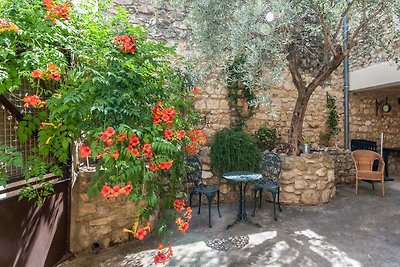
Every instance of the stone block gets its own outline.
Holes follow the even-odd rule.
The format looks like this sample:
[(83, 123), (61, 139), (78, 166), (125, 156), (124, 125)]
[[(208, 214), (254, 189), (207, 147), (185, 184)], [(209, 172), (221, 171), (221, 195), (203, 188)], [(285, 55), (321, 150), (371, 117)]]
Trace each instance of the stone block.
[(197, 100), (194, 104), (196, 110), (201, 110), (206, 109), (206, 104), (205, 100)]
[(92, 232), (93, 230), (93, 234), (92, 236), (93, 238), (106, 235), (112, 232), (112, 226), (110, 225), (100, 225), (102, 226), (93, 227)]
[(80, 199), (84, 202), (88, 202), (89, 200), (89, 196), (85, 193), (81, 193), (80, 195)]
[(111, 224), (115, 219), (116, 217), (116, 215), (111, 215), (109, 216), (108, 216), (96, 219), (89, 221), (89, 225), (92, 226), (99, 226)]
[(331, 190), (327, 189), (327, 190), (322, 191), (321, 195), (321, 199), (322, 203), (326, 203), (330, 201), (331, 197)]
[(280, 200), (282, 203), (289, 204), (298, 204), (300, 201), (300, 195), (297, 195), (293, 193), (282, 192), (281, 197), (280, 195)]
[(327, 187), (329, 183), (328, 180), (324, 179), (320, 179), (316, 181), (317, 189), (321, 190), (326, 188)]
[(79, 208), (79, 214), (80, 216), (84, 216), (95, 213), (96, 211), (96, 205), (92, 203), (86, 203), (82, 204)]
[(295, 180), (294, 187), (296, 189), (303, 189), (307, 187), (307, 182), (303, 180), (297, 180), (296, 182)]
[(331, 182), (335, 181), (335, 175), (334, 170), (328, 170), (327, 175), (328, 181)]
[(213, 173), (209, 171), (203, 171), (202, 174), (202, 178), (204, 179), (208, 179), (212, 177), (213, 177)]
[(301, 202), (307, 205), (316, 205), (320, 203), (320, 197), (321, 193), (319, 191), (313, 190), (305, 190), (301, 195)]
[(207, 99), (207, 100), (206, 104), (208, 109), (214, 110), (218, 110), (219, 109), (220, 101), (221, 100), (215, 99)]
[(292, 184), (288, 185), (282, 186), (282, 190), (289, 193), (293, 193), (295, 188), (294, 189), (294, 185)]
[(229, 192), (229, 186), (226, 184), (221, 184), (219, 188), (221, 194), (225, 195), (226, 194)]
[(306, 160), (302, 157), (296, 157), (294, 161), (293, 160), (293, 165), (297, 170), (304, 171), (308, 170), (308, 166)]
[(205, 171), (210, 171), (211, 170), (211, 166), (208, 164), (202, 164), (202, 170)]
[(317, 176), (322, 177), (326, 175), (327, 171), (327, 169), (325, 168), (321, 168), (316, 171), (316, 175), (319, 175)]

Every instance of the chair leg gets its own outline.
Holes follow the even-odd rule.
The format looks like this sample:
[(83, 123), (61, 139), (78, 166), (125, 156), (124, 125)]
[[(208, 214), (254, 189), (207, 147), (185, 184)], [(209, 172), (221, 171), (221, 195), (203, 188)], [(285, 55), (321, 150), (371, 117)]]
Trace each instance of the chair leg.
[(218, 189), (217, 194), (217, 209), (219, 214), (219, 218), (221, 218), (222, 217), (220, 211), (219, 204), (220, 196), (220, 192)]
[(199, 203), (198, 214), (200, 214), (201, 206), (201, 193), (197, 193), (199, 194)]
[(355, 195), (359, 194), (358, 193), (358, 177), (356, 177), (355, 186), (356, 188)]
[(277, 197), (277, 201), (279, 209), (279, 212), (283, 212), (282, 211), (280, 204), (280, 187), (278, 187)]
[(211, 222), (211, 207), (212, 199), (214, 194), (210, 195), (207, 195), (208, 202), (209, 216), (209, 228), (210, 228), (212, 227)]
[(375, 191), (375, 189), (374, 182), (371, 182), (373, 191)]
[(189, 200), (190, 198), (189, 206), (192, 207), (192, 199), (194, 192), (190, 192), (190, 196)]
[(382, 197), (386, 196), (385, 195), (384, 186), (384, 181), (381, 181), (381, 189)]
[(277, 221), (276, 212), (276, 200), (275, 202), (276, 198), (276, 194), (275, 192), (273, 193), (271, 192), (273, 200), (274, 217), (274, 220)]
[(251, 215), (253, 218), (255, 215), (256, 208), (257, 196), (257, 191), (259, 191), (255, 189), (254, 192), (254, 196), (253, 207), (253, 211)]
[(261, 210), (262, 196), (262, 189), (259, 190), (260, 194), (259, 203), (259, 207)]

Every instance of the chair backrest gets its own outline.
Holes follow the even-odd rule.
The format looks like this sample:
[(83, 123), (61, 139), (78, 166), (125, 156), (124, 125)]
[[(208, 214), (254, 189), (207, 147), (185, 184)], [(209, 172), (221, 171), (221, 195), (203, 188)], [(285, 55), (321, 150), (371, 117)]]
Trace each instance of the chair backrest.
[[(381, 155), (376, 152), (368, 150), (357, 150), (352, 152), (352, 157), (355, 164), (356, 170), (357, 171), (374, 171), (383, 172), (384, 166), (384, 162), (381, 156)], [(374, 161), (375, 161), (378, 160), (379, 164), (377, 170), (374, 170)]]
[(279, 179), (281, 171), (281, 162), (280, 158), (277, 154), (269, 152), (265, 152), (261, 157), (259, 168), (262, 173), (262, 174), (266, 180), (280, 181), (279, 180)]
[(374, 141), (362, 139), (352, 139), (351, 142), (351, 151), (360, 150), (366, 150), (377, 151), (377, 143)]
[(190, 182), (196, 185), (201, 184), (202, 182), (202, 166), (199, 160), (196, 156), (192, 155), (194, 156), (190, 156), (186, 159), (188, 164), (187, 173), (187, 178), (188, 182)]

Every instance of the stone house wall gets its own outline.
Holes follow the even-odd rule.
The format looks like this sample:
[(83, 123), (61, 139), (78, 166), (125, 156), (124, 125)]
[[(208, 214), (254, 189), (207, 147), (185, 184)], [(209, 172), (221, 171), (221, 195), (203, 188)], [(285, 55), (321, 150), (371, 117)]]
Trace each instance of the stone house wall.
[[(140, 24), (148, 28), (150, 38), (160, 41), (165, 41), (172, 45), (177, 45), (177, 53), (187, 58), (190, 54), (191, 31), (185, 22), (186, 14), (164, 3), (156, 6), (153, 1), (143, 0), (114, 0), (115, 5), (124, 5), (131, 14), (130, 21)], [(350, 94), (350, 138), (363, 138), (378, 141), (380, 132), (384, 131), (388, 141), (384, 145), (393, 146), (400, 146), (400, 142), (395, 139), (400, 130), (396, 116), (400, 110), (398, 106), (389, 114), (383, 116), (375, 116), (376, 105), (373, 97), (362, 97), (358, 94)], [(281, 83), (267, 90), (272, 104), (268, 106), (262, 106), (248, 122), (248, 131), (252, 133), (263, 125), (276, 128), (281, 138), (281, 143), (286, 141), (292, 113), (294, 106), (297, 92), (291, 80), (289, 73), (285, 73)], [(203, 118), (201, 127), (209, 138), (207, 146), (211, 144), (214, 133), (222, 128), (231, 127), (233, 122), (229, 105), (227, 99), (227, 92), (223, 81), (217, 77), (210, 77), (200, 90), (202, 92), (194, 97), (196, 109), (202, 114)], [(343, 85), (342, 70), (340, 67), (332, 76), (330, 80), (322, 87), (317, 88), (309, 103), (303, 129), (303, 135), (312, 141), (314, 148), (322, 144), (321, 135), (328, 131), (326, 124), (327, 111), (326, 106), (326, 93), (328, 92), (336, 99), (337, 111), (339, 115), (339, 125), (343, 125)], [(204, 165), (203, 175), (207, 182), (222, 185), (222, 191), (229, 190), (221, 179), (213, 174), (211, 170), (211, 165), (208, 155), (209, 147), (204, 147), (201, 153), (201, 160)], [(342, 130), (329, 145), (341, 148), (344, 146), (344, 136)], [(337, 169), (337, 181), (350, 181), (353, 174), (339, 174)], [(355, 68), (360, 68), (353, 59), (352, 64)], [(341, 161), (349, 162), (342, 158), (343, 154), (338, 154)], [(344, 166), (343, 172), (348, 171), (348, 167)], [(373, 57), (372, 62), (380, 62)], [(391, 164), (390, 168), (398, 168)]]
[[(400, 132), (400, 105), (398, 102), (398, 95), (392, 92), (388, 91), (386, 94), (382, 93), (363, 92), (357, 93), (352, 93), (350, 99), (350, 109), (351, 113), (350, 120), (350, 134), (351, 138), (358, 138), (376, 141), (378, 146), (378, 153), (380, 150), (380, 145), (381, 133), (384, 133), (384, 147), (400, 147), (400, 140), (399, 136)], [(399, 155), (389, 154), (389, 173), (399, 173), (400, 168)], [(388, 100), (387, 102), (391, 105), (391, 111), (387, 113), (383, 113), (380, 109), (381, 104), (386, 101), (386, 96)]]
[[(115, 0), (114, 4), (126, 6), (131, 15), (130, 20), (134, 23), (138, 23), (148, 28), (150, 38), (161, 41), (166, 41), (172, 45), (176, 45), (178, 54), (188, 57), (191, 53), (190, 46), (191, 31), (185, 22), (186, 14), (164, 3), (156, 6), (153, 1), (143, 0)], [(395, 139), (399, 131), (396, 115), (400, 111), (398, 107), (384, 117), (380, 116), (371, 117), (375, 112), (376, 105), (373, 97), (361, 97), (355, 94), (350, 95), (350, 122), (351, 126), (350, 138), (364, 138), (379, 141), (379, 132), (384, 131), (388, 141), (384, 145), (393, 146), (400, 146), (399, 142)], [(270, 106), (262, 106), (248, 122), (248, 131), (252, 133), (263, 125), (276, 128), (281, 138), (281, 143), (286, 141), (292, 113), (297, 92), (291, 80), (289, 73), (284, 73), (282, 83), (267, 91), (272, 103)], [(321, 135), (328, 131), (326, 124), (327, 111), (326, 106), (326, 93), (328, 92), (336, 99), (337, 109), (339, 116), (339, 125), (343, 125), (343, 86), (342, 71), (340, 67), (324, 86), (317, 89), (311, 98), (307, 111), (304, 124), (303, 135), (312, 141), (314, 147), (322, 145)], [(212, 76), (201, 89), (201, 93), (195, 96), (195, 107), (203, 116), (202, 127), (208, 138), (210, 146), (214, 133), (220, 129), (232, 126), (231, 111), (227, 99), (227, 92), (224, 85), (224, 81)], [(205, 165), (204, 177), (212, 182), (217, 182), (218, 177), (213, 177), (207, 154), (210, 148), (204, 147), (202, 154), (202, 161)], [(342, 130), (329, 145), (341, 148), (344, 146), (344, 138)], [(361, 66), (352, 57), (352, 67), (356, 69)], [(381, 57), (373, 56), (369, 61), (380, 62)], [(337, 178), (346, 181), (351, 178)], [(372, 132), (370, 126), (375, 127)], [(386, 132), (390, 125), (390, 130)]]
[[(113, 199), (105, 199), (100, 193), (90, 198), (87, 194), (88, 185), (95, 175), (95, 172), (84, 171), (79, 173), (78, 177), (72, 188), (71, 207), (70, 251), (74, 253), (82, 251), (89, 251), (94, 242), (98, 242), (101, 248), (108, 247), (115, 243), (120, 243), (129, 239), (131, 235), (122, 231), (123, 228), (130, 229), (139, 214), (142, 204), (137, 205), (131, 201), (127, 201), (123, 196)], [(150, 216), (151, 229), (155, 222), (156, 216)]]

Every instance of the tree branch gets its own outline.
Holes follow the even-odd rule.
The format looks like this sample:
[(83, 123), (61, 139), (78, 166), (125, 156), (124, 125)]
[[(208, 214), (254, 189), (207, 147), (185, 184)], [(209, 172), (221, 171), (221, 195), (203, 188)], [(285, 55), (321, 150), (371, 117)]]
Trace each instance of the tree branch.
[(309, 84), (306, 89), (306, 94), (307, 94), (311, 95), (317, 87), (323, 83), (340, 65), (343, 61), (347, 54), (347, 53), (340, 52), (337, 56), (332, 58), (327, 65), (322, 66), (322, 67), (319, 72), (315, 77)]
[(385, 7), (385, 1), (381, 1), (380, 6), (373, 14), (368, 17), (367, 17), (362, 21), (360, 23), (356, 29), (354, 30), (353, 34), (350, 39), (348, 45), (348, 50), (350, 50), (355, 44), (355, 40), (359, 35), (361, 31), (362, 30), (368, 25), (370, 21), (379, 15)]
[(354, 1), (351, 1), (348, 5), (346, 9), (342, 14), (340, 19), (337, 25), (337, 26), (334, 36), (334, 41), (335, 43), (337, 39), (341, 29), (343, 25), (343, 20), (345, 15), (346, 16), (348, 12), (353, 5), (355, 1), (356, 0), (352, 0)]
[(323, 14), (318, 13), (320, 18), (321, 24), (324, 40), (324, 41), (330, 49), (334, 55), (335, 56), (339, 55), (338, 54), (338, 51), (336, 51), (335, 47), (334, 47), (331, 39), (327, 28), (326, 25), (325, 19)]
[(294, 84), (299, 93), (304, 93), (306, 89), (306, 87), (299, 71), (299, 69), (297, 57), (297, 50), (295, 44), (291, 44), (289, 47), (289, 53), (288, 57), (289, 65), (289, 69), (291, 73), (292, 79)]

